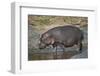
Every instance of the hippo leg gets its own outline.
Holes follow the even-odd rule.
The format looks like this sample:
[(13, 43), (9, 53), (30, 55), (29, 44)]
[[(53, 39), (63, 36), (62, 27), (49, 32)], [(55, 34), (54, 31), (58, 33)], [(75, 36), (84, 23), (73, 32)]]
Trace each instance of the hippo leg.
[(62, 58), (65, 58), (65, 48), (63, 46), (62, 50), (63, 50)]
[(52, 45), (55, 50), (55, 52), (54, 56), (57, 60), (57, 44), (56, 43)]
[(63, 59), (65, 54), (65, 49), (64, 45), (61, 44), (59, 45), (63, 52), (62, 57)]
[(82, 42), (79, 42), (78, 44), (79, 48), (79, 52), (82, 53)]
[(79, 48), (81, 54), (82, 52), (82, 41), (80, 44), (80, 50)]

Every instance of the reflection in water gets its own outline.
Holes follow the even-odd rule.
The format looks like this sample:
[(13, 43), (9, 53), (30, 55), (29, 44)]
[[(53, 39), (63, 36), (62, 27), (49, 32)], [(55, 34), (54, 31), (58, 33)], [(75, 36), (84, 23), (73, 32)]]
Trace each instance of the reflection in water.
[(77, 58), (87, 58), (87, 49), (86, 51), (87, 47), (83, 47), (85, 48), (82, 50), (82, 53), (78, 53), (80, 52), (76, 50), (71, 51), (73, 50), (69, 50), (68, 52), (68, 50), (64, 52), (62, 51), (58, 51), (56, 56), (56, 52), (36, 52), (29, 54), (29, 58), (28, 56), (29, 59), (27, 60), (46, 60), (59, 59), (69, 59), (74, 58), (72, 59)]
[(28, 60), (46, 60), (50, 59), (48, 60), (53, 59), (68, 59), (75, 55), (79, 53), (80, 52), (74, 51), (67, 51), (69, 52), (64, 52), (64, 55), (63, 52), (57, 52), (57, 54), (56, 56), (55, 52), (51, 53), (35, 53), (31, 55), (29, 55), (30, 57), (29, 56), (30, 59)]

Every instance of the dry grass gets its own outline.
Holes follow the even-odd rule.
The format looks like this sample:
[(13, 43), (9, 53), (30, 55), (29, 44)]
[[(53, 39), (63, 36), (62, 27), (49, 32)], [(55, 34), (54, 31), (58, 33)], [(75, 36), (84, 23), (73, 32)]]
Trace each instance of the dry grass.
[(88, 20), (87, 22), (88, 18), (86, 17), (79, 17), (75, 16), (77, 17), (73, 16), (40, 16), (28, 15), (28, 25), (33, 25), (33, 26), (38, 28), (42, 28), (46, 26), (59, 25), (73, 24), (79, 24), (79, 26), (87, 26)]

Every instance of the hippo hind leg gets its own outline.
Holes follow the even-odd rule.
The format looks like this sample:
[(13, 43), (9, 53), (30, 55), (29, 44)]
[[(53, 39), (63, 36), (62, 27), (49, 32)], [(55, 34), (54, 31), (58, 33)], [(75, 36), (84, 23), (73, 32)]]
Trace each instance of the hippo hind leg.
[(80, 41), (76, 43), (77, 51), (80, 53), (82, 53), (82, 41), (81, 43)]
[(82, 42), (79, 42), (78, 44), (79, 48), (79, 52), (82, 53)]

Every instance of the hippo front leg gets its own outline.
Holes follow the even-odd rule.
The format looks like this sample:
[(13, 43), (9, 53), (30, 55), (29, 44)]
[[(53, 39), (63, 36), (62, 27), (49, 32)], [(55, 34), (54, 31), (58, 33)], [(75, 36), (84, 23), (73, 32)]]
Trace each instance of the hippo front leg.
[(64, 45), (60, 45), (60, 46), (62, 50), (62, 57), (64, 60), (65, 54), (65, 49)]
[(57, 59), (57, 47), (56, 43), (52, 45), (55, 51), (54, 56), (55, 59)]

